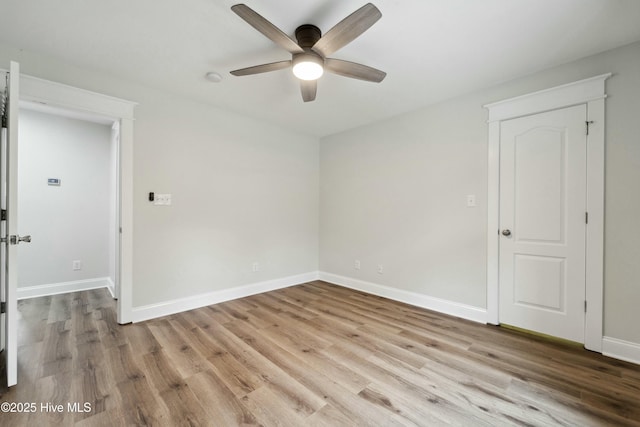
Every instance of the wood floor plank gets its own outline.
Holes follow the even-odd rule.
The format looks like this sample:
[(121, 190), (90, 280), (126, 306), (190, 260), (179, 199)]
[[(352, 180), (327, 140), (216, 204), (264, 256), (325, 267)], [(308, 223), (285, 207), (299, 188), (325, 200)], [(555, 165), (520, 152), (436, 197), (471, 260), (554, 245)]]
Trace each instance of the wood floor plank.
[(314, 319), (306, 322), (307, 327), (311, 329), (314, 333), (327, 339), (331, 339), (335, 346), (347, 349), (351, 352), (361, 357), (365, 358), (372, 353), (371, 349), (360, 345), (355, 339), (359, 336), (356, 327), (348, 326), (331, 316)]
[(208, 364), (201, 354), (197, 353), (183, 335), (174, 328), (170, 322), (171, 317), (149, 323), (149, 329), (161, 346), (163, 351), (171, 361), (179, 376), (185, 378), (203, 370), (208, 369)]
[(47, 323), (42, 354), (42, 362), (39, 377), (44, 377), (62, 372), (66, 372), (72, 369), (73, 361), (72, 356), (72, 335), (66, 320)]
[(280, 399), (289, 409), (294, 411), (305, 418), (323, 407), (326, 403), (324, 399), (299, 383), (298, 381), (287, 374), (282, 374), (281, 376), (270, 378), (267, 382), (266, 387), (269, 391)]
[(124, 381), (116, 384), (116, 389), (121, 398), (122, 406), (118, 411), (123, 414), (122, 417), (128, 425), (162, 425), (163, 421), (167, 423), (170, 417), (164, 403), (157, 399), (146, 380), (142, 378), (137, 380)]
[[(312, 408), (312, 412), (323, 406), (324, 402), (294, 379), (289, 377), (286, 373), (257, 352), (238, 347), (238, 342), (233, 342), (225, 328), (212, 328), (211, 332), (215, 333), (215, 340), (224, 346), (224, 351), (214, 343), (212, 338), (197, 329), (181, 331), (187, 336), (194, 337), (191, 341), (199, 352), (206, 353), (209, 348), (209, 354), (217, 354), (219, 358), (209, 358), (211, 368), (219, 379), (225, 383), (234, 394), (240, 397), (251, 393), (258, 388), (267, 387), (284, 401), (290, 401), (293, 408)], [(235, 321), (245, 323), (251, 328), (252, 324), (241, 319)], [(243, 373), (241, 379), (239, 373)], [(248, 373), (251, 377), (245, 377)]]
[(111, 392), (111, 387), (108, 385), (112, 382), (108, 372), (104, 366), (100, 365), (94, 365), (90, 362), (81, 370), (74, 370), (72, 389), (74, 393), (71, 402), (83, 405), (87, 403), (91, 405), (91, 412), (77, 412), (73, 418), (77, 421), (100, 413), (110, 409), (117, 409), (121, 403), (117, 394)]
[(122, 407), (120, 409), (126, 422), (138, 425), (159, 425), (160, 421), (169, 419), (168, 410), (162, 401), (155, 398), (157, 394), (148, 382), (145, 371), (137, 363), (130, 343), (116, 347), (112, 347), (107, 350), (109, 355), (111, 374), (115, 384), (115, 389), (120, 397)]
[(38, 299), (34, 304), (25, 303), (24, 300), (18, 301), (19, 320), (18, 325), (18, 345), (21, 346), (44, 341), (45, 335), (45, 331), (48, 318), (48, 310), (44, 309), (50, 305), (50, 297), (43, 297)]
[(242, 398), (242, 402), (249, 408), (262, 425), (268, 425), (295, 426), (300, 426), (304, 425), (305, 416), (293, 410), (283, 402), (267, 387), (262, 387), (253, 391)]
[(141, 356), (142, 355), (160, 350), (162, 347), (155, 337), (149, 329), (149, 322), (133, 325), (122, 325), (122, 331), (126, 338), (126, 345), (130, 346), (133, 353)]
[[(397, 393), (396, 390), (391, 390), (385, 385), (380, 385), (374, 382), (358, 393), (360, 397), (376, 405), (383, 407), (404, 417), (414, 425), (418, 426), (425, 425), (471, 425), (469, 419), (451, 418), (447, 418), (446, 411), (432, 411), (430, 407), (426, 404), (416, 405), (414, 399), (408, 399), (404, 397), (404, 393)], [(479, 420), (474, 420), (473, 425), (481, 426), (489, 424), (484, 424)]]
[(71, 309), (70, 305), (71, 299), (72, 294), (59, 294), (51, 297), (51, 302), (49, 306), (49, 312), (47, 318), (47, 323), (54, 323), (71, 319)]
[(305, 320), (312, 319), (318, 316), (318, 312), (314, 310), (311, 310), (296, 303), (289, 301), (285, 294), (282, 298), (276, 290), (273, 294), (269, 293), (257, 295), (255, 299), (262, 304), (261, 306), (269, 307), (273, 310), (277, 310), (279, 314), (289, 317), (296, 320)]
[[(211, 357), (221, 356), (227, 354), (235, 360), (234, 364), (239, 364), (249, 373), (255, 378), (255, 382), (267, 381), (271, 378), (279, 376), (283, 373), (282, 369), (272, 363), (266, 358), (252, 348), (246, 346), (244, 342), (221, 325), (217, 325), (205, 331), (200, 329), (192, 329), (188, 333), (192, 338), (191, 342), (201, 351), (204, 351), (215, 369), (216, 360)], [(206, 347), (212, 349), (207, 353)]]
[(526, 401), (518, 401), (509, 397), (507, 389), (477, 381), (475, 377), (445, 366), (429, 366), (429, 364), (418, 370), (408, 365), (399, 364), (390, 358), (380, 355), (380, 357), (371, 357), (371, 361), (402, 378), (412, 378), (412, 383), (417, 385), (423, 384), (440, 397), (436, 399), (438, 403), (445, 401), (472, 414), (491, 425), (502, 424), (512, 422), (522, 425), (530, 423), (541, 425), (557, 424), (557, 418)]
[(357, 393), (367, 386), (369, 381), (357, 373), (323, 354), (321, 350), (328, 347), (328, 345), (317, 345), (314, 347), (313, 342), (300, 342), (295, 340), (292, 336), (288, 335), (279, 328), (275, 329), (261, 330), (261, 335), (268, 338), (275, 343), (292, 354), (296, 355), (298, 358), (331, 378), (338, 378), (341, 385), (354, 393)]
[(281, 343), (283, 347), (293, 350), (294, 353), (299, 352), (306, 353), (312, 350), (318, 350), (332, 345), (331, 342), (305, 330), (297, 325), (285, 324), (274, 326), (260, 330), (262, 334), (271, 338), (275, 341)]
[(207, 425), (209, 421), (208, 415), (195, 395), (187, 385), (162, 391), (160, 395), (169, 409), (169, 413), (171, 417), (170, 425), (175, 425), (196, 426)]
[(227, 388), (219, 377), (211, 370), (201, 372), (187, 379), (187, 383), (192, 390), (206, 412), (212, 425), (229, 426), (244, 425), (246, 426), (259, 424), (252, 412), (246, 406), (241, 399), (239, 399)]
[(380, 338), (379, 334), (368, 332), (359, 326), (355, 331), (335, 331), (335, 334), (339, 335), (345, 340), (349, 340), (357, 344), (359, 347), (367, 349), (373, 353), (378, 352), (382, 352), (386, 353), (400, 361), (405, 362), (419, 368), (426, 362), (424, 358), (400, 346), (397, 346)]
[(577, 388), (584, 386), (592, 393), (607, 397), (614, 395), (623, 400), (625, 395), (640, 394), (637, 384), (622, 381), (619, 376), (597, 370), (585, 371), (584, 366), (574, 366), (552, 359), (532, 357), (525, 359), (521, 356), (508, 350), (498, 351), (483, 344), (478, 344), (470, 348), (470, 352), (480, 352), (485, 354), (490, 352), (509, 364), (513, 364), (517, 361), (520, 368), (524, 369), (531, 373), (537, 373), (537, 378), (550, 378), (558, 382), (562, 382)]
[(94, 308), (95, 320), (103, 347), (118, 346), (128, 342), (122, 328), (117, 323), (115, 310), (111, 307), (97, 307), (99, 308)]
[(321, 396), (335, 407), (347, 414), (349, 418), (360, 421), (364, 425), (376, 425), (374, 421), (387, 423), (384, 425), (407, 425), (401, 422), (396, 415), (379, 409), (360, 398), (341, 385), (338, 378), (330, 378), (319, 372), (313, 367), (280, 347), (275, 343), (260, 334), (256, 334), (240, 323), (231, 323), (224, 325), (249, 345), (268, 358), (317, 395)]
[(201, 405), (185, 381), (174, 368), (169, 356), (162, 350), (144, 355), (145, 368), (149, 375), (152, 384), (160, 397), (166, 406), (174, 424), (201, 425), (205, 423), (207, 418), (206, 414)]
[[(0, 389), (2, 402), (37, 402), (39, 411), (28, 413), (0, 413), (0, 426), (121, 426), (140, 425), (163, 426), (185, 425), (220, 426), (434, 426), (445, 425), (472, 426), (516, 425), (539, 426), (640, 426), (640, 366), (595, 354), (577, 346), (502, 328), (474, 323), (320, 281), (316, 281), (130, 325), (117, 325), (115, 303), (105, 288), (19, 301), (19, 385)], [(90, 412), (69, 412), (66, 405), (75, 402), (91, 404)], [(39, 404), (64, 404), (64, 411), (42, 411)]]
[[(408, 350), (422, 355), (429, 361), (424, 365), (449, 366), (464, 373), (475, 376), (479, 380), (500, 387), (506, 386), (512, 380), (513, 376), (503, 371), (500, 367), (481, 358), (477, 358), (470, 356), (468, 350), (460, 349), (457, 345), (452, 345), (448, 342), (442, 342), (430, 337), (426, 338), (422, 335), (418, 335), (412, 332), (404, 331), (399, 335), (411, 339), (414, 343)], [(492, 359), (494, 355), (487, 355), (488, 359)]]
[(572, 420), (570, 425), (575, 426), (638, 426), (640, 423), (636, 420), (626, 419), (615, 413), (604, 411), (586, 403), (579, 398), (564, 394), (554, 393), (549, 393), (548, 389), (537, 384), (517, 379), (515, 378), (509, 388), (510, 395), (517, 399), (536, 401), (536, 405), (543, 406), (549, 408), (560, 417)]
[[(412, 401), (416, 404), (431, 406), (432, 411), (449, 422), (456, 420), (462, 424), (471, 425), (490, 425), (474, 414), (465, 410), (464, 406), (451, 397), (451, 391), (442, 389), (432, 381), (424, 381), (415, 374), (409, 377), (400, 375), (381, 364), (369, 361), (373, 355), (366, 359), (362, 359), (352, 353), (333, 347), (326, 350), (324, 350), (337, 360), (350, 365), (359, 374), (369, 379), (371, 383), (384, 384), (387, 389), (394, 389), (399, 394), (406, 393), (412, 397)], [(394, 411), (394, 406), (389, 406), (383, 401), (373, 399), (373, 403)], [(392, 365), (403, 363), (384, 353), (378, 354), (390, 359)], [(402, 416), (411, 419), (416, 415), (409, 412), (402, 412)], [(360, 393), (361, 397), (370, 399), (373, 395)]]
[(286, 321), (282, 316), (264, 308), (259, 307), (247, 311), (253, 316), (260, 319), (263, 323), (264, 326), (262, 328), (276, 327)]
[(332, 404), (327, 404), (319, 410), (305, 419), (305, 425), (311, 427), (324, 427), (347, 426), (351, 425), (353, 421), (344, 413), (337, 409)]
[(234, 320), (234, 318), (222, 310), (222, 309), (218, 304), (213, 306), (209, 306), (183, 313), (180, 314), (193, 318), (193, 321), (197, 323), (200, 328), (207, 329), (212, 324), (222, 324)]
[[(40, 378), (36, 382), (36, 388), (41, 397), (37, 403), (39, 411), (30, 413), (30, 421), (36, 422), (36, 420), (41, 420), (40, 423), (48, 423), (52, 425), (68, 425), (73, 423), (73, 414), (66, 411), (64, 406), (62, 410), (54, 409), (58, 405), (63, 404), (66, 408), (66, 402), (72, 402), (74, 399), (72, 385), (73, 373), (69, 370)], [(43, 403), (47, 409), (42, 411)], [(42, 419), (36, 415), (45, 415)]]
[(326, 314), (331, 314), (345, 316), (352, 320), (357, 321), (357, 326), (369, 325), (378, 329), (393, 333), (397, 333), (403, 330), (403, 327), (388, 321), (387, 319), (382, 319), (373, 311), (367, 311), (359, 310), (360, 306), (347, 303), (334, 298), (326, 298), (314, 304), (320, 312)]

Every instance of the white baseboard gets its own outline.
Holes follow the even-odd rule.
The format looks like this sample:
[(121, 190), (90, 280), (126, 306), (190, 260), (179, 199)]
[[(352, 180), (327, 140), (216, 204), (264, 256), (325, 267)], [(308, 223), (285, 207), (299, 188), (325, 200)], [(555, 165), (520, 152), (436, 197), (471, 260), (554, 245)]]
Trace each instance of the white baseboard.
[(159, 303), (132, 308), (132, 320), (134, 323), (194, 309), (235, 299), (241, 298), (261, 293), (293, 286), (311, 281), (318, 280), (319, 275), (317, 271), (303, 274), (276, 279), (242, 286), (238, 287), (211, 292)]
[(94, 289), (108, 287), (108, 278), (95, 278), (93, 279), (89, 279), (76, 281), (64, 282), (17, 288), (17, 300), (67, 293)]
[(603, 349), (602, 354), (611, 357), (640, 365), (640, 344), (638, 343), (631, 342), (605, 336), (603, 339)]
[(319, 279), (331, 283), (341, 286), (365, 292), (423, 308), (465, 319), (481, 323), (487, 323), (487, 313), (486, 309), (476, 307), (429, 296), (413, 292), (390, 287), (347, 277), (324, 272), (319, 272)]
[(116, 299), (115, 290), (115, 284), (111, 278), (112, 277), (108, 277), (107, 280), (107, 288), (111, 295), (113, 299)]

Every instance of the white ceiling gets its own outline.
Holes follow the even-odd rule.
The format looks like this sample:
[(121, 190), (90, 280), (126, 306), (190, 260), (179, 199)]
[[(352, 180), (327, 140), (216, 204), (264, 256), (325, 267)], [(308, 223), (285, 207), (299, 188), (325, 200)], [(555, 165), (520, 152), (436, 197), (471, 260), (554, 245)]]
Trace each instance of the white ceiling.
[[(640, 40), (640, 0), (373, 0), (383, 16), (372, 28), (331, 57), (367, 64), (388, 72), (387, 78), (380, 85), (327, 74), (318, 82), (318, 96), (316, 102), (302, 103), (297, 81), (289, 70), (244, 77), (230, 76), (229, 70), (291, 58), (288, 53), (268, 40), (231, 11), (234, 0), (3, 0), (0, 15), (0, 42), (23, 49), (56, 57), (78, 66), (101, 71), (316, 136), (324, 136), (410, 111), (439, 101), (612, 48)], [(314, 24), (324, 32), (364, 4), (365, 0), (276, 0), (268, 1), (246, 0), (246, 4), (293, 37), (294, 28), (304, 23)], [(224, 75), (221, 83), (210, 83), (203, 77), (210, 70)]]

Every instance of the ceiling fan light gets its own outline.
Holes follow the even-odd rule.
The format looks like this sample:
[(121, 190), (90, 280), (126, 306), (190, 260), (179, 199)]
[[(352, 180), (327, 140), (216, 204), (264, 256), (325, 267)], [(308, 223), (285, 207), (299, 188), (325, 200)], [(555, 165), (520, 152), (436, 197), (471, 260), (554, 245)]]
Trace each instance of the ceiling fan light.
[(293, 67), (293, 72), (296, 77), (302, 80), (315, 80), (321, 77), (323, 73), (323, 69), (321, 65), (313, 62), (300, 62)]
[(309, 81), (316, 80), (322, 76), (324, 71), (322, 58), (312, 54), (300, 54), (293, 57), (293, 73), (298, 79)]

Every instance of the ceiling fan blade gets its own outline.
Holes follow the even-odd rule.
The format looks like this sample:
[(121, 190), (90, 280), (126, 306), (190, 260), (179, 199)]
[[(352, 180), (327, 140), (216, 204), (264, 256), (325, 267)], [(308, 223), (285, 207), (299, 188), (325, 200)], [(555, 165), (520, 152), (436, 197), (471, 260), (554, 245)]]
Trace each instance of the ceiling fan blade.
[(287, 61), (282, 61), (271, 63), (254, 66), (231, 71), (230, 73), (235, 76), (243, 76), (263, 73), (280, 70), (291, 66), (292, 62), (291, 60), (285, 60)]
[(326, 57), (349, 43), (362, 34), (381, 18), (382, 14), (377, 7), (370, 3), (368, 3), (338, 23), (316, 42), (312, 48), (316, 52)]
[(317, 89), (317, 80), (313, 80), (309, 81), (301, 80), (301, 90), (303, 101), (306, 102), (314, 101), (316, 97)]
[(379, 83), (386, 77), (386, 73), (382, 71), (365, 65), (337, 59), (327, 58), (324, 63), (324, 67), (326, 71), (346, 77)]
[(240, 17), (268, 38), (291, 53), (301, 53), (305, 51), (293, 40), (269, 21), (247, 6), (243, 4), (236, 4), (230, 8)]

